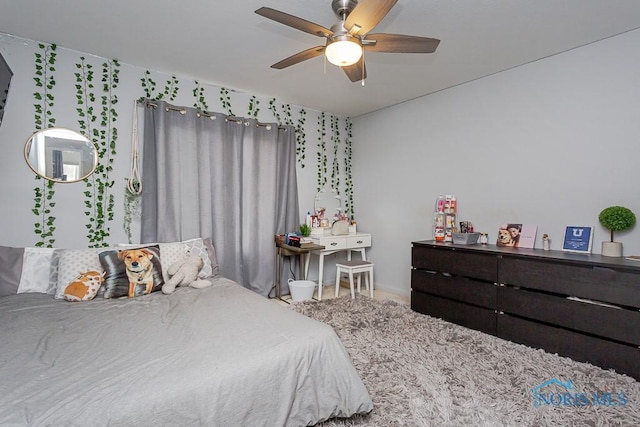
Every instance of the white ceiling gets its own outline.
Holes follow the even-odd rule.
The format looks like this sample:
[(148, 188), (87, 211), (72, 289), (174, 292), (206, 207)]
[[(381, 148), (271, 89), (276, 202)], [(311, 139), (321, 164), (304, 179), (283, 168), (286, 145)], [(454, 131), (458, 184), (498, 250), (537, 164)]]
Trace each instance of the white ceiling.
[(170, 73), (260, 96), (274, 97), (292, 104), (353, 117), (476, 79), (625, 32), (640, 28), (640, 0), (401, 0), (373, 31), (414, 35), (442, 39), (435, 54), (404, 54), (368, 53), (366, 59), (368, 76), (365, 87), (351, 81), (336, 67), (318, 57), (282, 70), (271, 69), (270, 65), (304, 49), (323, 44), (322, 39), (271, 21), (254, 13), (260, 6), (268, 6), (330, 28), (335, 21), (330, 0), (205, 0), (19, 0), (0, 0), (0, 32), (48, 43), (154, 70)]

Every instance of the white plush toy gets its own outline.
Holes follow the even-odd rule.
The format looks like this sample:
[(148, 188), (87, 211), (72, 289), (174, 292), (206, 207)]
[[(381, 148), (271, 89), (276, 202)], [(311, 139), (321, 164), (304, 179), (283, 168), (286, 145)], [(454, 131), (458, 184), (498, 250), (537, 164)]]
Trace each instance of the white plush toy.
[(172, 294), (177, 286), (188, 286), (196, 288), (203, 288), (213, 285), (209, 280), (198, 279), (198, 274), (204, 265), (204, 261), (200, 256), (194, 255), (189, 255), (184, 260), (173, 263), (167, 270), (170, 279), (166, 281), (162, 287), (162, 292), (165, 294)]

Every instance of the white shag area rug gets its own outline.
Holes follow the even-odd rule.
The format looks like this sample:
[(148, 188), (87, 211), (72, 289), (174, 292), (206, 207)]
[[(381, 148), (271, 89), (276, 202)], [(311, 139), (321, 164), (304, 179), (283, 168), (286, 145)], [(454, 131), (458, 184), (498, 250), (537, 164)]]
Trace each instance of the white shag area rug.
[(640, 426), (640, 383), (631, 377), (518, 344), (412, 311), (409, 306), (391, 301), (381, 301), (359, 295), (353, 300), (348, 296), (328, 300), (293, 303), (291, 309), (332, 326), (345, 345), (373, 400), (374, 410), (368, 415), (326, 421), (323, 426)]

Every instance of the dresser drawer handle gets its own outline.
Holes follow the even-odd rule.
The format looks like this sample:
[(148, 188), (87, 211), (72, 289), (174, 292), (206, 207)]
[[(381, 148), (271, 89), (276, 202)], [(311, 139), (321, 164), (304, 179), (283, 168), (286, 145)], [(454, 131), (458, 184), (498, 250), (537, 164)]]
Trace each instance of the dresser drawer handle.
[(358, 240), (357, 242), (358, 244), (362, 244), (364, 242), (362, 240)]
[(335, 246), (339, 243), (335, 242), (331, 242), (330, 244), (331, 246)]

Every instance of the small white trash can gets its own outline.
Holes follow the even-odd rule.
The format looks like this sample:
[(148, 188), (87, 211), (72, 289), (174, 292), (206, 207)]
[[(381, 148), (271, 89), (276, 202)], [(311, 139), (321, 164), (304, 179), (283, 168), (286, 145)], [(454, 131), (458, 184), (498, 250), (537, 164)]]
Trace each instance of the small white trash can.
[(288, 283), (292, 300), (293, 301), (304, 301), (312, 299), (315, 287), (315, 282), (307, 280), (297, 280), (289, 279)]

